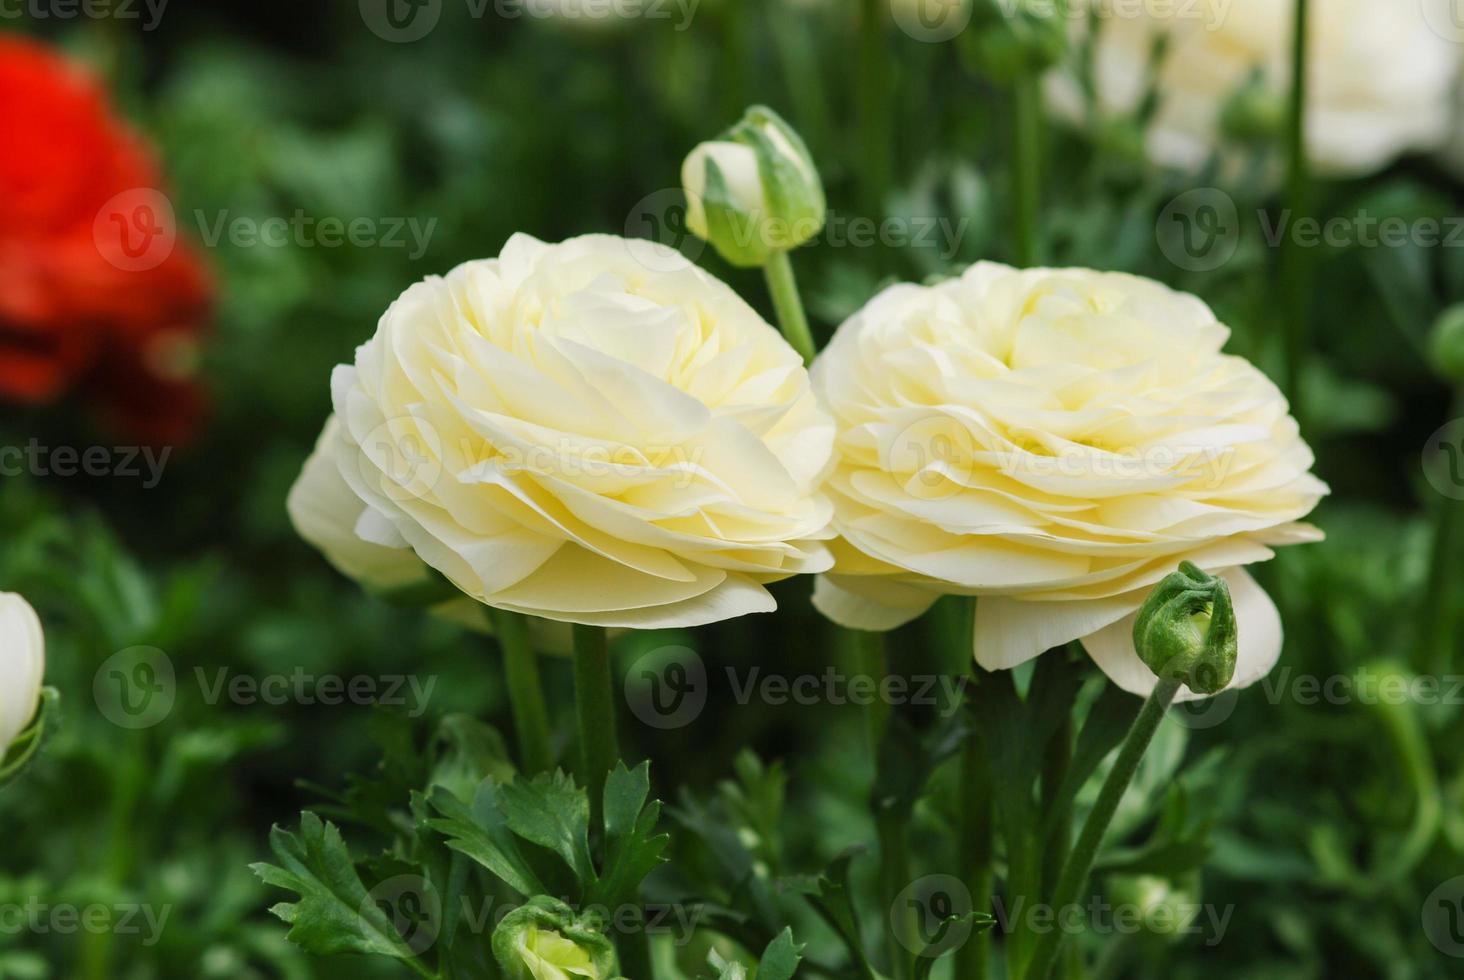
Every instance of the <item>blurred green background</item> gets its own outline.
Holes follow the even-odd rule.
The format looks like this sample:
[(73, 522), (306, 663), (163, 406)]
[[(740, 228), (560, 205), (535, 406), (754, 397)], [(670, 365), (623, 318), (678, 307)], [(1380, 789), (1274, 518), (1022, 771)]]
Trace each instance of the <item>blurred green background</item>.
[[(673, 20), (579, 26), (444, 3), (437, 29), (410, 44), (384, 41), (355, 2), (172, 2), (154, 31), (115, 19), (7, 21), (91, 64), (163, 158), (180, 224), (218, 275), (221, 302), (203, 354), (213, 416), (197, 445), (176, 452), (156, 489), (108, 479), (6, 478), (0, 485), (0, 586), (30, 596), (48, 625), (48, 681), (63, 692), (62, 726), (42, 763), (0, 798), (0, 903), (146, 902), (173, 909), (160, 941), (0, 929), (0, 977), (203, 978), (398, 976), (389, 963), (304, 957), (265, 910), (283, 897), (252, 877), (271, 823), (289, 823), (321, 794), (379, 763), (376, 712), (361, 706), (207, 704), (194, 672), (434, 676), (438, 683), (419, 729), (454, 711), (508, 725), (493, 641), (364, 596), (293, 535), (282, 502), (329, 409), (328, 373), (372, 333), (377, 316), (411, 281), (496, 252), (516, 230), (553, 240), (591, 231), (655, 236), (686, 249), (771, 317), (760, 277), (731, 269), (682, 233), (677, 189), (683, 155), (762, 101), (802, 131), (823, 171), (835, 223), (891, 219), (924, 235), (910, 245), (822, 241), (794, 257), (821, 338), (887, 281), (946, 275), (979, 258), (1009, 259), (1012, 185), (1005, 94), (973, 72), (961, 43), (922, 44), (891, 30), (870, 58), (851, 1), (704, 0), (686, 31)], [(1135, 801), (1130, 827), (1178, 805), (1204, 833), (1204, 874), (1178, 863), (1173, 877), (1234, 913), (1222, 941), (1136, 937), (1118, 976), (1293, 978), (1458, 976), (1462, 967), (1430, 944), (1420, 923), (1426, 895), (1464, 869), (1464, 743), (1459, 705), (1305, 704), (1255, 688), (1227, 706), (1223, 724), (1196, 711), (1169, 724)], [(1432, 540), (1445, 500), (1427, 486), (1419, 460), (1429, 435), (1457, 413), (1452, 387), (1431, 372), (1424, 352), (1434, 318), (1464, 291), (1464, 249), (1413, 247), (1318, 249), (1315, 324), (1299, 405), (1332, 497), (1315, 517), (1329, 541), (1287, 553), (1259, 571), (1289, 627), (1282, 667), (1298, 675), (1348, 675), (1371, 664), (1448, 678), (1456, 668), (1460, 606), (1457, 536), (1431, 571)], [(738, 704), (719, 665), (807, 675), (842, 655), (797, 581), (780, 585), (781, 616), (619, 643), (624, 664), (655, 645), (687, 644), (713, 667), (709, 708), (682, 732), (660, 733), (621, 711), (628, 755), (652, 759), (658, 793), (721, 800), (739, 749), (786, 762), (790, 779), (780, 851), (787, 870), (815, 871), (846, 846), (873, 838), (865, 801), (871, 776), (854, 707)], [(1231, 349), (1276, 372), (1280, 350), (1275, 251), (1251, 233), (1222, 269), (1189, 273), (1167, 260), (1154, 231), (1164, 204), (1208, 179), (1164, 174), (1124, 150), (1054, 128), (1045, 137), (1040, 253), (1044, 263), (1136, 271), (1201, 295), (1236, 332)], [(1315, 211), (1416, 217), (1458, 214), (1463, 187), (1431, 160), (1418, 158), (1366, 180), (1322, 184)], [(180, 673), (176, 706), (158, 725), (132, 732), (106, 720), (92, 691), (106, 658), (138, 644), (164, 649)], [(401, 247), (206, 244), (200, 224), (296, 215), (404, 225)], [(4, 407), (0, 441), (111, 445), (74, 410)], [(952, 866), (954, 789), (942, 770), (912, 824), (917, 867)], [(960, 671), (940, 616), (891, 640), (899, 672)], [(891, 133), (862, 124), (872, 100), (887, 100)], [(562, 704), (570, 683), (567, 663), (551, 662), (548, 677)], [(1241, 210), (1276, 206), (1263, 192), (1239, 189)], [(870, 153), (888, 160), (888, 179), (870, 178)], [(677, 840), (696, 869), (694, 833)], [(418, 254), (408, 226), (431, 230)], [(815, 950), (830, 941), (810, 924)]]

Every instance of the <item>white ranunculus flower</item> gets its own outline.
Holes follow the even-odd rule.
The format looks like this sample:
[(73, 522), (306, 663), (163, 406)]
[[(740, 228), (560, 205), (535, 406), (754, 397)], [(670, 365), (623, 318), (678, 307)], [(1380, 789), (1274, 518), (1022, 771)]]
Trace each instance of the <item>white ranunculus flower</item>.
[(1151, 587), (1186, 559), (1228, 579), (1241, 632), (1236, 687), (1264, 676), (1279, 654), (1282, 630), (1273, 604), (1240, 567), (1272, 557), (1272, 546), (1319, 539), (1318, 531), (1299, 522), (1328, 491), (1309, 471), (1313, 459), (1279, 390), (1248, 361), (1220, 352), (1229, 335), (1201, 300), (1138, 277), (1085, 270), (1024, 270), (982, 262), (957, 279), (932, 287), (899, 285), (886, 290), (843, 325), (813, 368), (814, 384), (838, 423), (837, 464), (827, 486), (836, 508), (836, 568), (818, 581), (814, 602), (830, 619), (858, 629), (889, 630), (920, 615), (943, 593), (979, 595), (975, 656), (986, 669), (1007, 669), (1079, 637), (1098, 664), (1124, 689), (1146, 694), (1156, 679), (1132, 649), (1132, 619)]
[(15, 593), (0, 593), (0, 756), (31, 723), (40, 703), (45, 664), (45, 648), (43, 631), (37, 614), (24, 598)]
[[(829, 567), (831, 503), (817, 490), (832, 457), (833, 423), (818, 406), (798, 354), (727, 286), (661, 245), (591, 235), (552, 246), (520, 234), (495, 259), (472, 262), (413, 286), (388, 308), (373, 338), (331, 378), (338, 432), (330, 450), (338, 473), (363, 507), (358, 516), (335, 510), (362, 544), (411, 550), (470, 597), (493, 606), (564, 622), (647, 628), (701, 624), (775, 608), (764, 584)], [(394, 578), (405, 572), (376, 551), (338, 543), (333, 560)]]
[[(1149, 156), (1156, 162), (1186, 170), (1198, 170), (1222, 145), (1220, 117), (1231, 98), (1257, 70), (1264, 88), (1283, 104), (1289, 87), (1293, 0), (1209, 0), (1191, 5), (1170, 2), (1126, 5), (1107, 0), (1086, 0), (1101, 11), (1092, 60), (1095, 88), (1103, 113), (1131, 114), (1145, 94), (1150, 54), (1156, 35), (1169, 33), (1170, 45), (1158, 74), (1159, 109), (1146, 135)], [(1439, 32), (1424, 7), (1446, 5), (1452, 0), (1317, 0), (1311, 7), (1307, 143), (1316, 169), (1337, 175), (1360, 174), (1379, 169), (1406, 151), (1435, 148), (1448, 136), (1450, 92), (1459, 67), (1459, 46)], [(1049, 103), (1058, 115), (1081, 124), (1087, 115), (1083, 92), (1070, 65), (1049, 75)], [(1073, 17), (1074, 31), (1086, 33), (1087, 17)]]

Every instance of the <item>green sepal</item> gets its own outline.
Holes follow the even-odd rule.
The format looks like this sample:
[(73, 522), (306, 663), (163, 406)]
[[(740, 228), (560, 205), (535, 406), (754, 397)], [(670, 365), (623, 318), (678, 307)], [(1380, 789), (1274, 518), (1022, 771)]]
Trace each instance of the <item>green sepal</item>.
[(4, 787), (18, 778), (36, 757), (52, 731), (59, 723), (59, 710), (60, 694), (55, 688), (47, 687), (42, 689), (39, 706), (32, 721), (5, 750), (0, 759), (0, 787)]
[(1237, 626), (1229, 588), (1223, 579), (1209, 575), (1187, 560), (1156, 586), (1139, 611), (1133, 631), (1133, 643), (1140, 658), (1159, 678), (1177, 680), (1196, 693), (1210, 695), (1224, 690), (1234, 677), (1238, 658)]
[(543, 895), (533, 897), (525, 904), (506, 915), (495, 930), (492, 939), (493, 954), (509, 980), (534, 980), (535, 975), (524, 961), (518, 942), (529, 931), (545, 931), (552, 932), (571, 942), (586, 954), (594, 971), (593, 980), (610, 980), (618, 974), (616, 955), (612, 944), (591, 919), (577, 917), (569, 906), (557, 899)]

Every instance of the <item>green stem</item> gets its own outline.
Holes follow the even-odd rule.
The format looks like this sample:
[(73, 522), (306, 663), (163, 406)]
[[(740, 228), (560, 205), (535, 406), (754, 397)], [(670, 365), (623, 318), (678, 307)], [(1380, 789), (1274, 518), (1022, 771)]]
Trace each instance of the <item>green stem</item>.
[[(1303, 220), (1309, 213), (1309, 171), (1306, 141), (1308, 18), (1309, 0), (1294, 0), (1291, 94), (1287, 138), (1288, 173), (1287, 186), (1288, 207), (1292, 223)], [(1300, 389), (1302, 365), (1309, 338), (1310, 318), (1311, 268), (1306, 249), (1296, 241), (1296, 236), (1287, 236), (1282, 267), (1286, 346), (1285, 369), (1286, 391), (1292, 403), (1293, 414), (1300, 420), (1304, 409)]]
[(621, 936), (616, 944), (619, 953), (621, 972), (626, 978), (644, 978), (644, 980), (655, 980), (655, 974), (650, 946), (650, 938), (643, 923), (640, 929), (632, 933)]
[[(871, 797), (879, 845), (881, 897), (885, 906), (894, 912), (885, 920), (890, 930), (887, 945), (895, 980), (909, 980), (913, 975), (913, 955), (901, 941), (902, 937), (916, 934), (913, 929), (899, 930), (895, 924), (897, 916), (907, 916), (907, 910), (896, 908), (895, 898), (911, 883), (907, 820), (878, 797)], [(873, 679), (877, 693), (866, 708), (866, 729), (877, 789), (880, 773), (880, 755), (888, 732), (892, 707), (884, 698), (889, 668), (884, 633), (851, 630), (860, 673)]]
[(592, 810), (592, 827), (599, 824), (606, 778), (620, 756), (614, 710), (614, 687), (606, 633), (602, 627), (575, 625), (574, 630), (574, 672), (582, 780), (587, 788)]
[[(993, 884), (992, 864), (993, 852), (992, 773), (979, 736), (974, 730), (968, 735), (962, 757), (961, 809), (964, 817), (959, 844), (959, 869), (971, 892), (973, 910), (986, 913), (992, 907)], [(968, 980), (986, 980), (990, 972), (991, 933), (982, 931), (972, 936), (957, 952), (955, 976)]]
[(1028, 267), (1036, 265), (1040, 200), (1042, 109), (1039, 78), (1028, 73), (1017, 78), (1012, 87), (1014, 211), (1014, 256), (1017, 266)]
[[(1070, 712), (1055, 732), (1044, 754), (1041, 776), (1042, 812), (1046, 815), (1055, 804), (1054, 799), (1067, 776), (1072, 754), (1072, 718)], [(1071, 813), (1053, 815), (1054, 834), (1042, 857), (1042, 873), (1043, 893), (1050, 895), (1056, 886), (1071, 844), (1070, 833)]]
[[(1135, 720), (1088, 816), (1060, 877), (1051, 907), (1054, 915), (1061, 917), (1064, 910), (1075, 903), (1090, 873), (1103, 838), (1122, 798), (1132, 781), (1142, 758), (1180, 687), (1180, 681), (1160, 679)], [(1040, 935), (1026, 980), (1047, 980), (1058, 958), (1064, 936), (1062, 930), (1054, 929)]]
[(800, 296), (789, 253), (785, 251), (778, 251), (772, 256), (764, 268), (765, 275), (781, 330), (790, 344), (803, 357), (805, 364), (811, 364), (816, 353), (816, 347)]
[[(855, 660), (855, 669), (861, 675), (870, 677), (882, 688), (888, 669), (885, 633), (859, 630), (846, 630), (845, 635), (851, 646)], [(879, 750), (884, 740), (892, 707), (877, 695), (867, 707), (865, 713), (867, 738), (871, 759), (877, 766)]]
[(548, 714), (537, 656), (532, 646), (527, 618), (521, 614), (488, 607), (488, 614), (503, 654), (505, 676), (518, 743), (521, 763), (526, 773), (532, 775), (551, 770), (555, 766)]
[(862, 183), (862, 197), (867, 214), (877, 220), (881, 218), (893, 170), (892, 155), (890, 58), (886, 49), (886, 20), (889, 15), (888, 0), (863, 0), (859, 11), (858, 70), (856, 79), (860, 133), (859, 173)]
[[(1419, 649), (1414, 663), (1417, 668), (1441, 676), (1450, 672), (1455, 662), (1455, 636), (1453, 609), (1458, 565), (1457, 551), (1464, 512), (1464, 502), (1443, 496), (1438, 504), (1433, 535), (1431, 559), (1423, 603)], [(1464, 416), (1464, 386), (1454, 396), (1452, 418)]]

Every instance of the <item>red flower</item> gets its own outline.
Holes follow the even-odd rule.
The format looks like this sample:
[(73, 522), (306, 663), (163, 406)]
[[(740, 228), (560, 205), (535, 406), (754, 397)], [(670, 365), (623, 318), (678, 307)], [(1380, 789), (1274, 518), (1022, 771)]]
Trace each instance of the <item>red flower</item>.
[(161, 190), (156, 164), (137, 136), (112, 114), (97, 81), (44, 47), (27, 40), (0, 35), (0, 180), (0, 399), (47, 402), (75, 389), (91, 398), (108, 424), (157, 445), (187, 440), (202, 416), (203, 399), (193, 376), (197, 338), (211, 307), (212, 283), (198, 256), (177, 236), (171, 204)]

